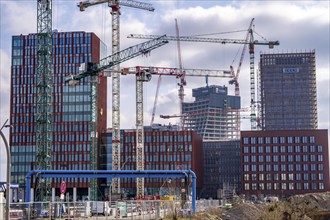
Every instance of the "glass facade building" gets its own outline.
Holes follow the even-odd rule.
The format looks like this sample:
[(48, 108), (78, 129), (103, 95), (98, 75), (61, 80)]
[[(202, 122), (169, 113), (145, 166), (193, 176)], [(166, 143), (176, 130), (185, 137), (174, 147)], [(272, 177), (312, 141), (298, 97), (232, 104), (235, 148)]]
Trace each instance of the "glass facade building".
[(260, 96), (259, 100), (261, 101), (260, 112), (261, 126), (263, 130), (294, 130), (317, 129), (317, 107), (316, 84), (316, 70), (315, 51), (310, 52), (292, 53), (264, 54), (260, 54)]
[(231, 141), (203, 142), (204, 183), (202, 191), (199, 197), (206, 198), (231, 199), (234, 193), (239, 194), (241, 190), (241, 183), (240, 160), (240, 140), (235, 140)]
[[(79, 70), (80, 64), (87, 62), (97, 62), (106, 55), (106, 47), (94, 33), (78, 32), (53, 32), (52, 39), (53, 76), (52, 113), (52, 169), (57, 170), (88, 170), (90, 166), (90, 130), (89, 126), (91, 118), (91, 111), (90, 88), (89, 77), (82, 79), (78, 85), (72, 86), (65, 83), (65, 77), (78, 74)], [(12, 37), (11, 95), (10, 118), (10, 123), (12, 127), (10, 131), (10, 142), (12, 166), (11, 171), (11, 179), (13, 183), (19, 183), (20, 189), (14, 193), (14, 198), (19, 199), (24, 198), (25, 184), (26, 173), (35, 168), (36, 139), (36, 34), (29, 34), (27, 35), (18, 35)], [(77, 188), (78, 196), (87, 195), (89, 183), (88, 179), (84, 178), (68, 178), (64, 179), (60, 178), (52, 180), (52, 188), (57, 189), (62, 181), (66, 182), (68, 192), (72, 195), (73, 188)], [(106, 102), (107, 94), (106, 92), (107, 84), (106, 80), (100, 80), (98, 87), (98, 127), (99, 133), (106, 128)], [(59, 190), (55, 190), (56, 195), (60, 195)]]

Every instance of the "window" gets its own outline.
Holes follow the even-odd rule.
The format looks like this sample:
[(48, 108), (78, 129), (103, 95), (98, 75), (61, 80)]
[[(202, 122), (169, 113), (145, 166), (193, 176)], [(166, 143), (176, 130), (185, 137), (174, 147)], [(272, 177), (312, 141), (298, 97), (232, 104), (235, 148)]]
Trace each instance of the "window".
[(278, 146), (273, 146), (273, 153), (278, 153)]
[(256, 138), (255, 137), (251, 137), (251, 144), (256, 144)]
[(258, 162), (263, 162), (263, 157), (264, 156), (260, 155), (258, 157)]
[(287, 174), (283, 173), (281, 175), (281, 180), (286, 180), (286, 175)]
[(319, 173), (318, 175), (318, 179), (321, 180), (325, 179), (323, 177), (323, 173)]
[(291, 137), (287, 137), (287, 143), (292, 144), (293, 142), (293, 138)]
[(310, 143), (315, 143), (315, 137), (314, 136), (310, 136)]
[(310, 148), (310, 152), (315, 152), (316, 150), (316, 149), (314, 145), (311, 145)]
[(244, 162), (247, 162), (245, 163), (249, 162), (249, 156), (244, 156)]
[(294, 183), (289, 183), (289, 190), (294, 190)]
[(296, 173), (295, 176), (296, 176), (296, 180), (301, 180), (301, 174), (300, 173)]
[(295, 143), (300, 143), (300, 138), (301, 137), (297, 136), (295, 138)]
[(248, 172), (249, 170), (249, 165), (244, 165), (244, 171)]
[(292, 146), (288, 146), (288, 153), (292, 153), (293, 151), (293, 150)]
[(258, 146), (258, 153), (263, 153), (263, 147), (262, 146)]
[(288, 174), (288, 180), (294, 180), (294, 176), (293, 173), (289, 173), (291, 174)]
[(251, 176), (251, 180), (254, 181), (258, 180), (257, 179), (257, 178), (256, 174), (252, 174)]
[(272, 188), (272, 184), (271, 183), (267, 183), (266, 188), (267, 186), (267, 190), (271, 190)]
[(323, 152), (323, 149), (322, 145), (319, 145), (317, 146), (318, 152)]
[(244, 153), (249, 153), (249, 147), (248, 146), (244, 146)]
[(279, 165), (275, 164), (273, 166), (273, 171), (277, 172), (278, 170), (278, 166)]
[(286, 162), (286, 155), (281, 155), (280, 158), (281, 162)]
[(278, 142), (278, 138), (277, 137), (273, 137), (272, 140), (273, 140), (273, 144), (277, 144)]
[(263, 144), (263, 137), (258, 137), (258, 144)]
[(295, 155), (295, 160), (296, 162), (300, 162), (301, 160), (301, 156), (299, 155)]
[(308, 168), (308, 164), (303, 164), (303, 169), (304, 171), (308, 171), (309, 169)]
[(273, 155), (273, 162), (278, 162), (278, 155)]
[(251, 162), (254, 162), (255, 164), (256, 160), (256, 156), (251, 156)]
[(309, 180), (309, 174), (308, 173), (304, 173), (303, 176), (303, 180)]
[(302, 139), (302, 143), (307, 143), (307, 136), (303, 136)]
[(286, 147), (284, 146), (280, 146), (280, 151), (281, 153), (285, 153), (286, 151)]
[(266, 137), (265, 139), (265, 143), (268, 144), (272, 143), (270, 142), (271, 138), (270, 137)]
[(319, 183), (319, 189), (322, 190), (324, 189), (324, 183)]
[(247, 181), (249, 180), (249, 174), (244, 174), (244, 180)]
[(253, 146), (251, 148), (251, 153), (256, 153), (256, 148), (257, 147)]
[(285, 137), (280, 137), (280, 144), (284, 144), (285, 142)]
[(243, 140), (243, 144), (249, 144), (249, 138), (248, 137), (244, 137)]
[(303, 184), (304, 190), (308, 190), (309, 188), (309, 184), (307, 183), (305, 183)]
[(293, 162), (293, 155), (288, 155), (288, 162)]
[(321, 162), (323, 161), (323, 155), (317, 155), (318, 161)]
[(258, 166), (258, 170), (259, 172), (263, 172), (264, 170), (264, 166), (259, 164)]
[(301, 165), (299, 164), (294, 165), (296, 166), (296, 171), (301, 171)]
[(254, 190), (257, 190), (257, 184), (256, 183), (252, 183), (251, 187), (253, 191)]
[(266, 146), (266, 153), (270, 153), (270, 146)]
[(303, 152), (306, 153), (308, 152), (308, 146), (303, 146)]
[(295, 146), (295, 152), (298, 153), (300, 152), (300, 146)]
[(287, 185), (285, 184), (287, 183), (282, 183), (281, 185), (281, 189), (284, 190), (286, 190)]
[(244, 189), (247, 190), (249, 190), (249, 183), (245, 183), (244, 185)]
[(281, 164), (281, 171), (286, 171), (286, 165), (285, 164)]
[(266, 180), (269, 181), (271, 180), (271, 174), (267, 173), (266, 176)]

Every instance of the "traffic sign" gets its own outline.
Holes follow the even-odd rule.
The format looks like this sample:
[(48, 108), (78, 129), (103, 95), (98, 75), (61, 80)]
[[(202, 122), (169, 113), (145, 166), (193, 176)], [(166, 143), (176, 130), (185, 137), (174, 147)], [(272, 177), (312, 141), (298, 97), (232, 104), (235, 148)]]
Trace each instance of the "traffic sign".
[(61, 194), (65, 194), (66, 190), (66, 184), (63, 180), (60, 187), (60, 190)]

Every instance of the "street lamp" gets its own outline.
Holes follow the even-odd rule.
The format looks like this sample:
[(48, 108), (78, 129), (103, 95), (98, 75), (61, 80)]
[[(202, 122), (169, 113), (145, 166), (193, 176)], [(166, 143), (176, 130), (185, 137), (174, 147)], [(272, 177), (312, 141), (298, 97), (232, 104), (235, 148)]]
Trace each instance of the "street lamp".
[(11, 164), (10, 151), (8, 143), (6, 138), (2, 131), (3, 128), (6, 127), (11, 127), (10, 125), (6, 125), (8, 121), (8, 118), (3, 125), (0, 130), (0, 134), (5, 144), (6, 149), (7, 153), (7, 167), (6, 188), (6, 219), (10, 219), (10, 197), (9, 199), (10, 193), (10, 178)]

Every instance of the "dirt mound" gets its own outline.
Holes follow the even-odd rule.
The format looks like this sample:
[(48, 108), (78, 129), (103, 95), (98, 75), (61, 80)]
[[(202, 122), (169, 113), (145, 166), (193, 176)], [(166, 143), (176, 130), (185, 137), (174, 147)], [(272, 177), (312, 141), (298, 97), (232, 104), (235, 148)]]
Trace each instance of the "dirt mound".
[(243, 204), (236, 205), (234, 206), (230, 209), (222, 213), (222, 214), (221, 218), (224, 220), (242, 219), (247, 220), (255, 220), (261, 218), (263, 213), (261, 210), (263, 210), (265, 205), (259, 204), (241, 203)]
[(237, 205), (230, 209), (223, 212), (220, 217), (224, 220), (238, 220), (242, 219), (247, 220), (275, 220), (279, 219), (286, 220), (321, 220), (330, 219), (330, 191), (325, 193), (313, 193), (301, 195), (296, 195), (289, 198), (285, 201), (276, 202), (261, 204), (255, 204), (245, 203)]

